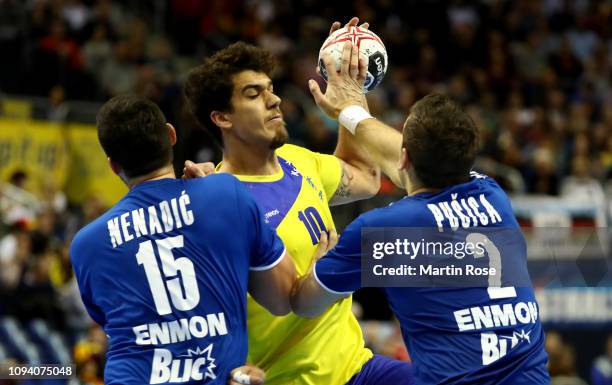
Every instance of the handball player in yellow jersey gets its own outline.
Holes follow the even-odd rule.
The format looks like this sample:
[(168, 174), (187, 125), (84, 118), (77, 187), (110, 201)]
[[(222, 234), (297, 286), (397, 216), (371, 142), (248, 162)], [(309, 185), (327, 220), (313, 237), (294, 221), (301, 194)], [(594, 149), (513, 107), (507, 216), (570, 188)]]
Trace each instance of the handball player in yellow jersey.
[[(333, 155), (320, 154), (298, 146), (287, 144), (288, 135), (280, 108), (281, 100), (274, 92), (270, 74), (273, 68), (273, 58), (265, 50), (243, 43), (235, 43), (216, 53), (190, 72), (185, 87), (186, 98), (198, 122), (208, 129), (223, 145), (223, 158), (216, 171), (231, 173), (247, 186), (264, 212), (267, 223), (275, 229), (294, 259), (298, 275), (305, 275), (311, 266), (313, 255), (322, 233), (335, 229), (329, 207), (371, 197), (377, 193), (380, 185), (380, 170), (371, 163), (361, 145), (344, 128), (340, 128), (337, 147)], [(365, 346), (360, 326), (351, 311), (351, 296), (334, 305), (319, 317), (312, 319), (302, 318), (292, 314), (281, 317), (274, 316), (250, 298), (248, 302), (249, 361), (266, 372), (266, 385), (280, 385), (409, 384), (410, 368), (407, 363), (380, 356), (375, 356)], [(185, 176), (202, 175), (202, 169), (187, 161)], [(356, 25), (359, 19), (353, 18), (349, 24)], [(339, 23), (334, 23), (332, 31), (339, 27)]]

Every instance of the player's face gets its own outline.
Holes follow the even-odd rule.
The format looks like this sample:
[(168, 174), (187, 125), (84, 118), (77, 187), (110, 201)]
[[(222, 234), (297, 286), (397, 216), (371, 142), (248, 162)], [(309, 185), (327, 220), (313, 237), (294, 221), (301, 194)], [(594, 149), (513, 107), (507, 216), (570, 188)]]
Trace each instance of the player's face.
[(281, 99), (274, 93), (271, 79), (264, 73), (247, 70), (234, 75), (233, 80), (234, 87), (231, 101), (232, 111), (227, 115), (232, 124), (233, 134), (248, 144), (267, 147), (273, 149), (280, 147), (287, 141), (288, 135), (280, 108)]

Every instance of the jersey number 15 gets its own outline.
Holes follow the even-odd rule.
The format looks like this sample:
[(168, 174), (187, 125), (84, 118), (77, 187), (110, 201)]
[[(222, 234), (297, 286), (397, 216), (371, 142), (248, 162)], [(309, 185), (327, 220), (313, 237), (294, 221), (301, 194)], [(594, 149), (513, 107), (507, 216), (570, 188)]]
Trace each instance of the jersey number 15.
[(183, 235), (171, 237), (155, 240), (155, 244), (161, 261), (162, 268), (161, 271), (155, 257), (153, 240), (149, 240), (139, 244), (139, 249), (136, 256), (139, 265), (143, 265), (158, 314), (165, 315), (172, 313), (170, 300), (175, 308), (181, 311), (187, 311), (192, 309), (199, 303), (200, 297), (193, 262), (186, 257), (180, 257), (175, 259), (171, 249), (182, 248), (184, 244)]

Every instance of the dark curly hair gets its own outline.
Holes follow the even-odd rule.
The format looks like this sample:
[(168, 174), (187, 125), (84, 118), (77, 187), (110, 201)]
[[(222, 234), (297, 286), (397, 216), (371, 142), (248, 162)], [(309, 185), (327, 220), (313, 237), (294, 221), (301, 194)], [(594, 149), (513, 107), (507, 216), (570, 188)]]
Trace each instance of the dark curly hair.
[(276, 65), (271, 54), (263, 49), (243, 42), (237, 42), (217, 52), (207, 59), (200, 65), (191, 70), (185, 83), (184, 92), (189, 106), (197, 121), (208, 130), (218, 143), (222, 143), (221, 130), (209, 119), (212, 111), (232, 112), (231, 99), (233, 88), (232, 76), (246, 70), (266, 73), (269, 77)]
[(478, 129), (469, 115), (462, 110), (461, 106), (447, 96), (439, 94), (429, 94), (413, 105), (403, 131), (403, 147), (407, 150), (417, 176), (427, 187), (440, 188), (453, 184), (460, 183), (468, 180), (470, 171), (475, 161), (479, 140)]

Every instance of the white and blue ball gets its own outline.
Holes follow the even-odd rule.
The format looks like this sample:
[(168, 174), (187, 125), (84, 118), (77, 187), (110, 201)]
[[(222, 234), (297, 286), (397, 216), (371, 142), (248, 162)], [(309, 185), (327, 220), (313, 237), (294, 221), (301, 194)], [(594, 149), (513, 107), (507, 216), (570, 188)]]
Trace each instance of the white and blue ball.
[(388, 61), (386, 49), (383, 42), (374, 32), (363, 28), (350, 26), (339, 29), (330, 35), (325, 41), (320, 49), (318, 61), (321, 75), (327, 81), (328, 77), (327, 69), (322, 60), (322, 55), (327, 52), (336, 64), (336, 71), (340, 70), (341, 66), (343, 46), (347, 41), (351, 41), (353, 45), (359, 47), (359, 54), (368, 59), (368, 70), (364, 86), (364, 92), (369, 92), (376, 88), (382, 81), (386, 73), (388, 66)]

